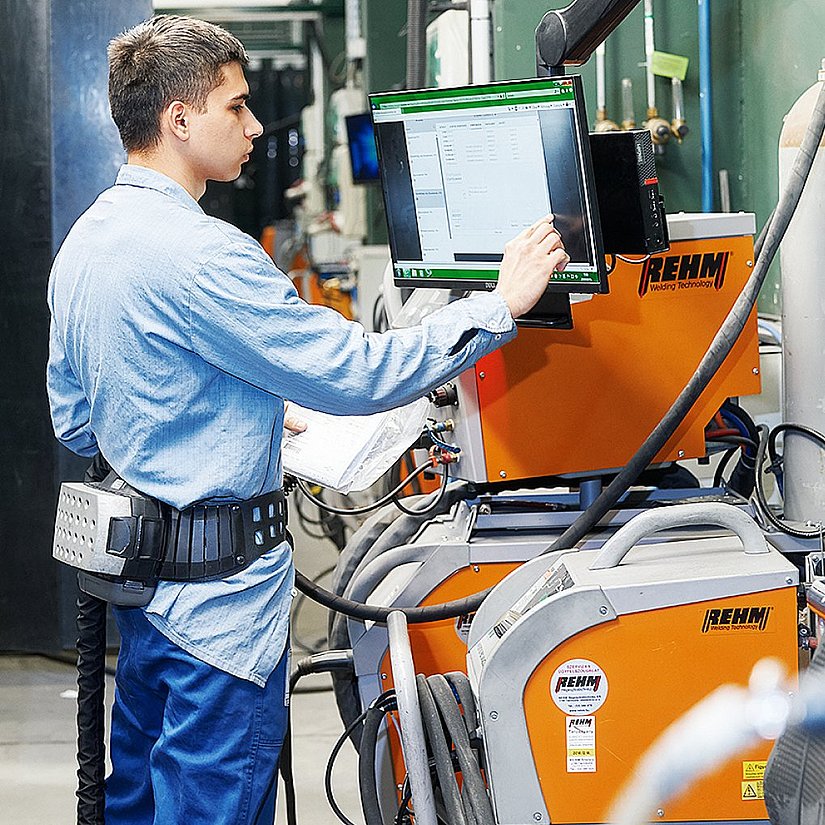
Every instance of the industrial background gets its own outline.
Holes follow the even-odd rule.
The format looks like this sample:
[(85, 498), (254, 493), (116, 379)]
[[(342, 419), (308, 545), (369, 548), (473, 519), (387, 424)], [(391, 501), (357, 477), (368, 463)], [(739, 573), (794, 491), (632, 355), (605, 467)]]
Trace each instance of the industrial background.
[[(113, 180), (124, 155), (108, 111), (106, 45), (113, 36), (156, 12), (192, 15), (226, 26), (244, 42), (252, 58), (248, 73), (252, 109), (266, 129), (240, 179), (230, 184), (210, 184), (201, 205), (259, 239), (277, 262), (294, 277), (304, 297), (334, 307), (372, 327), (385, 262), (388, 234), (380, 185), (354, 186), (346, 157), (343, 118), (367, 110), (367, 94), (406, 88), (408, 5), (404, 0), (284, 0), (237, 2), (152, 0), (4, 0), (0, 24), (0, 459), (5, 470), (0, 477), (0, 653), (64, 655), (75, 646), (76, 574), (51, 558), (55, 507), (61, 482), (80, 479), (87, 463), (58, 445), (53, 436), (45, 389), (49, 317), (45, 297), (51, 262), (74, 221)], [(779, 196), (779, 139), (784, 117), (799, 96), (815, 82), (825, 56), (825, 4), (819, 0), (655, 0), (653, 23), (657, 50), (687, 59), (682, 86), (686, 135), (656, 148), (656, 166), (667, 213), (754, 213), (757, 233), (769, 218)], [(567, 5), (546, 0), (491, 0), (489, 4), (492, 80), (536, 77), (536, 27), (547, 12)], [(638, 128), (647, 120), (644, 12), (641, 2), (606, 40), (604, 60), (606, 116), (620, 124), (628, 113), (622, 90), (632, 88), (632, 116)], [(427, 8), (427, 85), (450, 86), (468, 84), (467, 4), (432, 1)], [(359, 524), (314, 513), (300, 519), (297, 563), (309, 575), (328, 582), (337, 556)], [(749, 410), (779, 420), (781, 385), (770, 353), (752, 370), (743, 346), (737, 379), (749, 395), (761, 367), (764, 393)], [(761, 290), (757, 309), (767, 326), (779, 321), (783, 309), (778, 255)], [(327, 616), (304, 603), (296, 653), (313, 651), (327, 635)], [(567, 69), (583, 76), (590, 127), (596, 126), (596, 60), (592, 57), (583, 67)], [(669, 123), (674, 116), (670, 77), (654, 78), (659, 114)], [(334, 737), (322, 732), (324, 748)]]

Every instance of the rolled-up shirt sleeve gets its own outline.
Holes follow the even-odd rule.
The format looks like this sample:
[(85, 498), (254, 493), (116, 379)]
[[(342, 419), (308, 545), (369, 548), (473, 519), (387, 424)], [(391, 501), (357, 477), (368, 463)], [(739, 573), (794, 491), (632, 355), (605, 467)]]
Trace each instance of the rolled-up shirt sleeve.
[(64, 344), (57, 331), (53, 320), (50, 331), (49, 358), (47, 364), (47, 389), (54, 432), (59, 441), (73, 452), (89, 458), (98, 452), (98, 446), (90, 425), (91, 412), (89, 403), (67, 359)]
[(515, 324), (503, 300), (498, 293), (480, 294), (448, 304), (425, 318), (419, 326), (373, 334), (329, 308), (307, 304), (298, 295), (291, 281), (278, 270), (257, 243), (233, 239), (221, 252), (202, 267), (192, 281), (189, 299), (189, 323), (193, 350), (220, 369), (262, 389), (320, 411), (341, 414), (367, 414), (392, 408), (415, 400), (516, 336)]

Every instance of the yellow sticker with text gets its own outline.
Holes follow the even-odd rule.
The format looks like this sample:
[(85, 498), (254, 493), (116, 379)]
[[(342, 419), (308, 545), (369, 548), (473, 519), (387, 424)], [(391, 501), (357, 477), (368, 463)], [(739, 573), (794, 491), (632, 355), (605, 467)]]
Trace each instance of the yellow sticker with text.
[(754, 780), (741, 783), (741, 792), (742, 800), (764, 800), (764, 782), (761, 780)]
[(745, 780), (755, 780), (764, 778), (767, 762), (768, 761), (742, 761), (743, 772), (742, 777)]

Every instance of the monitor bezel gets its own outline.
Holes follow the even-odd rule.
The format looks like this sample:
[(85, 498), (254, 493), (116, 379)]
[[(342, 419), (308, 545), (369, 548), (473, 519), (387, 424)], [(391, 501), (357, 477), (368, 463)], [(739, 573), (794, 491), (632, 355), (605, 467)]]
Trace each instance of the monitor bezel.
[[(375, 124), (372, 115), (372, 110), (371, 108), (362, 112), (357, 112), (344, 116), (345, 128), (347, 136), (347, 146), (350, 163), (350, 171), (352, 180), (355, 185), (363, 186), (378, 185), (381, 183), (381, 177), (380, 160), (378, 153), (377, 140), (375, 136)], [(375, 177), (356, 176), (352, 162), (352, 143), (351, 139), (352, 135), (351, 126), (356, 120), (361, 121), (368, 120), (372, 128), (376, 149), (376, 157), (378, 158), (377, 173)]]
[[(478, 94), (504, 87), (538, 85), (553, 80), (571, 80), (574, 87), (575, 135), (582, 176), (582, 184), (588, 207), (589, 218), (591, 222), (598, 282), (550, 282), (547, 288), (547, 292), (568, 293), (605, 294), (609, 292), (607, 267), (603, 243), (587, 124), (582, 77), (578, 73), (551, 78), (532, 78), (520, 80), (497, 81), (487, 84), (372, 93), (368, 96), (378, 156), (382, 196), (386, 215), (390, 214), (387, 202), (387, 188), (382, 160), (380, 140), (374, 117), (376, 109), (374, 99), (379, 97), (382, 101), (395, 97), (401, 99), (430, 92), (454, 91), (458, 93), (465, 91)], [(393, 281), (397, 287), (419, 287), (473, 291), (493, 291), (498, 281), (498, 267), (490, 267), (496, 271), (496, 277), (491, 279), (455, 278), (445, 279), (401, 277), (394, 274), (397, 263), (394, 259), (393, 248), (390, 242), (390, 255), (394, 270)]]

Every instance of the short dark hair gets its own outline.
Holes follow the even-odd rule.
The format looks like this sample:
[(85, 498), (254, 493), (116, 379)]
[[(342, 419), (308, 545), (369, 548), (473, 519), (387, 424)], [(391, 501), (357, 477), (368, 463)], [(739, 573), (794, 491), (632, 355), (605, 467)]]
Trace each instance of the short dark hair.
[(113, 39), (108, 46), (109, 74), (109, 99), (112, 116), (126, 151), (142, 151), (156, 146), (160, 138), (160, 115), (172, 101), (177, 100), (202, 109), (210, 92), (222, 83), (222, 66), (235, 62), (244, 66), (248, 64), (248, 56), (241, 42), (227, 31), (213, 24), (197, 19), (171, 15), (159, 15), (141, 23)]

